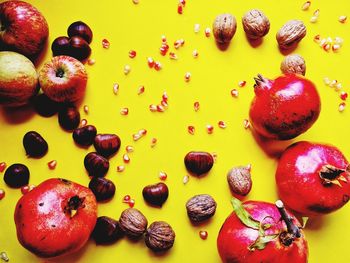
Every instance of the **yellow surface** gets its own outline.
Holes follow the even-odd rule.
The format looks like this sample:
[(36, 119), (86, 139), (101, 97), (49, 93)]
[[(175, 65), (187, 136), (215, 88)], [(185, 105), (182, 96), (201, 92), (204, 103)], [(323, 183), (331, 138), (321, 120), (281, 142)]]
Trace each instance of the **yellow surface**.
[[(277, 31), (288, 19), (303, 19), (309, 32), (294, 52), (303, 55), (307, 63), (307, 77), (316, 83), (322, 99), (322, 111), (319, 119), (309, 131), (292, 141), (307, 140), (331, 143), (337, 146), (350, 158), (349, 121), (349, 108), (342, 113), (338, 112), (339, 97), (335, 91), (323, 84), (324, 76), (343, 82), (344, 90), (349, 91), (350, 78), (349, 69), (350, 47), (349, 22), (340, 25), (337, 18), (350, 10), (350, 4), (348, 0), (326, 1), (313, 1), (309, 11), (301, 11), (302, 0), (277, 1), (273, 0), (229, 1), (188, 0), (183, 15), (177, 14), (177, 1), (143, 0), (136, 6), (131, 0), (116, 1), (56, 0), (31, 2), (45, 15), (50, 27), (50, 44), (55, 37), (66, 34), (66, 30), (72, 21), (82, 20), (91, 26), (94, 33), (91, 58), (97, 60), (94, 66), (86, 65), (89, 76), (87, 93), (80, 107), (81, 116), (96, 126), (100, 133), (116, 133), (122, 138), (122, 146), (118, 154), (111, 159), (111, 166), (107, 177), (115, 182), (117, 191), (113, 201), (99, 205), (99, 214), (119, 218), (120, 212), (128, 206), (120, 201), (127, 193), (136, 199), (136, 207), (144, 213), (149, 221), (164, 220), (172, 225), (176, 233), (175, 246), (166, 255), (156, 256), (141, 242), (134, 243), (124, 239), (111, 246), (96, 246), (92, 241), (79, 253), (55, 262), (220, 262), (216, 247), (216, 237), (222, 223), (232, 210), (229, 202), (231, 195), (226, 182), (226, 173), (232, 166), (252, 163), (253, 188), (247, 199), (273, 201), (277, 198), (274, 181), (274, 176), (277, 160), (267, 154), (265, 149), (286, 147), (292, 140), (278, 145), (258, 144), (250, 130), (244, 130), (242, 122), (248, 115), (249, 106), (253, 96), (253, 78), (258, 72), (272, 78), (280, 74), (279, 66), (283, 56), (277, 48), (275, 37)], [(31, 172), (30, 184), (38, 184), (47, 178), (62, 177), (87, 185), (89, 180), (83, 165), (83, 157), (94, 148), (84, 150), (75, 146), (70, 134), (60, 129), (56, 116), (49, 118), (40, 117), (29, 108), (15, 111), (0, 110), (0, 162), (4, 161), (9, 165), (16, 162), (27, 164)], [(312, 220), (306, 230), (309, 247), (309, 262), (350, 262), (348, 247), (350, 241), (350, 205), (335, 213)], [(0, 203), (0, 251), (6, 251), (13, 263), (36, 262), (47, 262), (32, 255), (19, 245), (16, 237), (13, 215), (16, 202), (21, 195), (20, 190), (10, 189), (0, 179), (0, 187), (6, 190), (6, 196)], [(240, 22), (242, 15), (251, 8), (261, 8), (270, 19), (271, 29), (261, 45), (255, 48), (248, 43)], [(238, 21), (237, 33), (227, 51), (218, 50), (212, 35), (209, 39), (204, 36), (205, 27), (210, 27), (216, 15), (225, 12), (233, 13)], [(183, 185), (182, 178), (187, 174), (183, 162), (183, 158), (189, 150), (202, 150), (217, 153), (218, 159), (210, 173), (202, 179), (190, 178), (188, 185)], [(218, 203), (217, 212), (211, 221), (199, 226), (191, 225), (186, 215), (185, 204), (190, 197), (200, 193), (210, 193)], [(145, 185), (157, 182), (159, 171), (165, 171), (168, 175), (166, 182), (170, 189), (170, 197), (161, 209), (151, 208), (144, 203), (141, 192)], [(37, 130), (49, 142), (49, 153), (41, 159), (28, 159), (21, 144), (23, 136), (28, 130)], [(344, 45), (338, 54), (325, 52), (312, 41), (316, 34), (333, 37), (338, 36), (344, 38)], [(167, 37), (171, 50), (176, 39), (185, 38), (185, 46), (175, 51), (180, 59), (173, 61), (159, 54), (162, 34)], [(164, 113), (151, 113), (148, 109), (149, 104), (158, 103), (164, 90), (169, 94), (169, 109)], [(129, 144), (135, 146), (135, 152), (130, 154), (131, 161), (123, 173), (116, 173), (116, 165), (121, 165), (125, 146)], [(162, 63), (163, 69), (158, 72), (148, 68), (146, 59), (149, 55)], [(133, 142), (131, 135), (142, 128), (148, 129), (148, 135), (137, 142)], [(313, 25), (308, 21), (317, 7), (320, 11), (319, 21)], [(208, 230), (209, 236), (206, 241), (200, 240), (198, 230)], [(48, 169), (47, 162), (54, 159), (59, 163), (54, 171)], [(194, 136), (187, 134), (187, 125), (193, 125), (197, 128)], [(48, 46), (44, 58), (38, 68), (53, 55)], [(113, 94), (112, 85), (117, 82), (121, 86), (118, 96)], [(214, 134), (208, 135), (205, 128), (207, 124), (215, 125)], [(103, 49), (101, 42), (106, 37), (111, 43), (110, 49)], [(230, 91), (233, 87), (239, 90), (239, 98), (231, 98)], [(224, 120), (228, 127), (224, 130), (217, 128), (218, 120)], [(122, 73), (125, 64), (131, 65), (131, 73), (126, 76)], [(122, 107), (129, 107), (129, 116), (122, 116), (119, 112)], [(137, 50), (137, 57), (131, 60), (127, 53), (132, 49)], [(145, 85), (145, 94), (137, 95), (138, 85)], [(202, 105), (198, 112), (193, 111), (193, 104), (196, 100)], [(185, 72), (191, 72), (192, 78), (189, 83), (184, 82)], [(199, 33), (195, 34), (193, 29), (196, 22), (202, 27)], [(150, 142), (154, 136), (158, 139), (157, 145), (151, 149)], [(247, 80), (246, 88), (238, 88), (237, 82)], [(199, 51), (198, 60), (191, 57), (194, 49)], [(91, 110), (86, 115), (81, 108), (86, 104)]]

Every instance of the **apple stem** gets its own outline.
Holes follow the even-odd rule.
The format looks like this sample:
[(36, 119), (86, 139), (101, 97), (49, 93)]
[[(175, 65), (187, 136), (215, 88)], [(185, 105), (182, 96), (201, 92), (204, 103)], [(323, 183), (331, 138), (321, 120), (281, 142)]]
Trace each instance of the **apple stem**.
[(287, 213), (283, 203), (281, 200), (277, 200), (275, 204), (281, 216), (283, 221), (286, 223), (287, 227), (288, 233), (294, 237), (298, 237), (297, 238), (301, 237), (301, 233), (299, 228), (293, 223), (292, 219)]
[(62, 78), (64, 75), (64, 70), (60, 68), (56, 71), (56, 77)]

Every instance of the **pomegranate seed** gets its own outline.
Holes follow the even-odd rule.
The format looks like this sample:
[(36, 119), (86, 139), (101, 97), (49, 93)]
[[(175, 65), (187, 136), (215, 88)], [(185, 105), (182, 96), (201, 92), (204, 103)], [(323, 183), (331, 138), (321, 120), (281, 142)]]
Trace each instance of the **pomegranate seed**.
[(95, 64), (96, 62), (96, 60), (94, 59), (89, 58), (87, 62), (87, 64), (91, 66)]
[(197, 112), (200, 108), (200, 104), (197, 100), (195, 103), (194, 101), (194, 110)]
[(162, 46), (160, 48), (160, 54), (163, 56), (165, 56), (169, 49), (169, 46), (166, 44), (162, 44)]
[(175, 60), (179, 59), (178, 58), (178, 57), (174, 52), (170, 52), (169, 55), (170, 59)]
[(334, 87), (338, 84), (338, 81), (336, 80), (332, 80), (329, 85), (329, 86), (333, 88)]
[(167, 92), (165, 91), (164, 93), (163, 91), (162, 100), (167, 102), (168, 98)]
[(131, 198), (130, 195), (125, 195), (123, 198), (122, 202), (124, 203), (128, 203), (129, 202)]
[(168, 106), (168, 104), (166, 100), (162, 100), (161, 103), (162, 106), (167, 108)]
[(121, 165), (120, 165), (118, 166), (117, 167), (117, 172), (123, 172), (125, 170), (125, 166)]
[(140, 95), (144, 93), (145, 89), (146, 88), (142, 85), (143, 86), (139, 86), (138, 89), (138, 95)]
[(347, 19), (347, 16), (343, 15), (339, 17), (338, 20), (340, 23), (345, 23)]
[(314, 37), (314, 42), (319, 43), (320, 42), (321, 36), (319, 34)]
[(342, 88), (342, 83), (337, 83), (335, 86), (335, 90), (338, 91), (340, 91)]
[(179, 3), (183, 5), (184, 7), (186, 3), (186, 1), (185, 0), (179, 0)]
[(331, 45), (327, 43), (327, 44), (323, 46), (323, 49), (328, 52), (330, 50), (331, 46)]
[(5, 191), (2, 189), (0, 189), (0, 200), (2, 200), (5, 196)]
[(148, 66), (151, 68), (153, 68), (155, 64), (154, 60), (152, 59), (154, 58), (148, 57), (147, 62), (148, 62)]
[(138, 131), (138, 134), (142, 135), (140, 136), (145, 136), (147, 134), (147, 130), (146, 129), (142, 129)]
[(250, 124), (251, 125), (249, 120), (248, 119), (244, 119), (243, 122), (244, 128), (246, 129), (250, 128)]
[(190, 72), (186, 72), (185, 77), (185, 81), (188, 82), (190, 81), (191, 77), (191, 73)]
[(211, 33), (211, 29), (207, 27), (205, 30), (205, 35), (206, 37), (210, 37)]
[(320, 13), (320, 10), (318, 9), (316, 9), (313, 14), (313, 16), (318, 17)]
[(129, 57), (131, 58), (135, 58), (137, 53), (136, 52), (135, 50), (130, 50), (129, 53)]
[(139, 4), (139, 0), (132, 0), (132, 1), (135, 5), (138, 4)]
[(251, 171), (252, 167), (251, 163), (250, 165), (249, 163), (246, 167), (247, 170), (250, 171)]
[(208, 232), (206, 231), (199, 231), (199, 235), (202, 240), (206, 240), (208, 236)]
[(126, 106), (124, 109), (123, 107), (120, 111), (120, 114), (126, 116), (124, 115), (128, 115), (129, 111), (129, 110)]
[(129, 207), (132, 208), (133, 208), (135, 204), (135, 200), (134, 199), (130, 199), (130, 201), (128, 203)]
[(190, 176), (186, 175), (184, 176), (182, 181), (185, 186), (189, 181), (189, 177)]
[(238, 84), (239, 87), (244, 87), (246, 85), (246, 81), (240, 81)]
[(194, 135), (195, 131), (195, 127), (193, 126), (188, 126), (187, 130), (188, 128), (188, 133), (192, 135)]
[(7, 165), (5, 162), (1, 162), (0, 165), (0, 173), (1, 173), (6, 169)]
[(103, 38), (102, 43), (103, 48), (108, 49), (110, 46), (110, 42), (106, 39), (104, 39)]
[(232, 89), (231, 92), (230, 91), (232, 97), (236, 97), (237, 98), (239, 94), (238, 90), (236, 89)]
[(161, 38), (162, 42), (165, 43), (167, 42), (167, 39), (165, 35), (162, 35)]
[(83, 106), (83, 110), (87, 115), (89, 112), (89, 107), (86, 105)]
[(308, 10), (311, 4), (311, 1), (306, 1), (302, 6), (301, 10), (304, 11)]
[(182, 4), (178, 4), (178, 6), (177, 10), (178, 14), (183, 14), (183, 5)]
[(338, 110), (339, 112), (343, 112), (345, 109), (346, 104), (347, 103), (343, 102), (339, 104)]
[(155, 107), (157, 107), (157, 111), (160, 112), (164, 112), (165, 110), (165, 108), (161, 105), (159, 104)]
[(155, 70), (159, 71), (160, 69), (161, 71), (162, 66), (160, 62), (155, 62), (154, 66)]
[(214, 152), (212, 153), (211, 154), (214, 160), (214, 162), (216, 162), (218, 157), (217, 153)]
[(194, 31), (195, 33), (199, 33), (200, 29), (200, 24), (195, 24), (194, 27)]
[(116, 82), (113, 86), (113, 92), (116, 96), (118, 94), (119, 88), (119, 84), (117, 83)]
[(57, 165), (57, 161), (55, 160), (53, 160), (47, 163), (48, 167), (50, 170), (54, 170), (55, 169)]
[(133, 134), (133, 139), (134, 141), (138, 141), (142, 136), (141, 135), (137, 133), (138, 134)]
[(151, 112), (156, 112), (157, 110), (157, 105), (153, 104), (152, 103), (149, 107), (149, 108)]
[(195, 50), (197, 49), (193, 50), (192, 55), (194, 58), (198, 58), (199, 54), (197, 50)]
[(129, 158), (128, 154), (124, 154), (123, 157), (124, 164), (125, 163), (129, 163), (130, 161), (130, 156)]
[(29, 192), (30, 190), (30, 186), (28, 185), (24, 185), (26, 186), (21, 187), (21, 192), (23, 195)]
[(134, 151), (134, 147), (130, 145), (127, 145), (126, 148), (126, 152), (130, 153)]
[(156, 146), (157, 142), (157, 138), (152, 138), (151, 141), (151, 146), (152, 148)]
[(159, 179), (163, 181), (167, 179), (167, 173), (163, 171), (162, 170), (159, 174)]
[(128, 75), (130, 73), (131, 69), (130, 65), (126, 65), (125, 64), (124, 69), (123, 71), (125, 75)]
[(82, 119), (80, 123), (80, 127), (82, 127), (86, 126), (88, 122), (87, 121), (86, 119)]
[(324, 81), (325, 84), (329, 86), (331, 82), (331, 81), (328, 77), (324, 77), (323, 81)]
[(208, 124), (206, 127), (207, 131), (208, 134), (212, 134), (214, 130), (214, 127), (212, 125)]
[(342, 91), (340, 94), (340, 98), (345, 101), (347, 99), (348, 95), (345, 91)]
[(318, 19), (318, 16), (312, 16), (310, 19), (311, 24), (312, 23), (316, 23)]
[(339, 44), (335, 44), (332, 46), (332, 50), (335, 52), (339, 51), (340, 47), (340, 45)]
[(174, 48), (177, 49), (184, 45), (185, 43), (184, 39), (179, 39), (175, 41), (174, 44)]
[(225, 129), (227, 126), (225, 122), (223, 121), (219, 121), (218, 124), (219, 128)]

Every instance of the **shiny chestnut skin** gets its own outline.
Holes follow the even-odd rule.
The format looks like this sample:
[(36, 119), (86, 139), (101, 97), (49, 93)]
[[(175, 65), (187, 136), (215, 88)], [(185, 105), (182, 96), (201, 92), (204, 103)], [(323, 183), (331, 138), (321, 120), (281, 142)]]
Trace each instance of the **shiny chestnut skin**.
[(96, 224), (94, 229), (92, 233), (92, 238), (95, 240), (96, 244), (107, 244), (112, 243), (123, 237), (124, 234), (122, 230), (118, 221), (106, 216), (102, 216), (97, 218)]
[(67, 55), (69, 54), (70, 46), (70, 42), (69, 44), (70, 39), (68, 37), (64, 36), (59, 36), (61, 37), (57, 37), (52, 43), (51, 48), (53, 55), (54, 56), (63, 55)]
[(61, 109), (60, 110), (58, 114), (58, 120), (61, 127), (65, 130), (70, 131), (75, 129), (79, 126), (80, 120), (80, 114), (76, 107), (72, 105), (67, 105)]
[(184, 161), (186, 167), (188, 171), (195, 175), (200, 176), (205, 174), (210, 171), (214, 163), (214, 160), (211, 154), (207, 152), (193, 151), (191, 151), (185, 156)]
[(96, 127), (92, 125), (86, 125), (86, 126), (79, 128), (75, 129), (73, 132), (72, 136), (75, 143), (81, 146), (85, 146), (84, 147), (92, 145), (94, 141), (95, 137), (97, 133)]
[(142, 193), (145, 201), (150, 204), (152, 205), (161, 207), (166, 200), (167, 200), (169, 193), (169, 191), (167, 185), (161, 182), (156, 184), (155, 184), (144, 187)]
[(90, 190), (94, 193), (95, 196), (97, 201), (105, 201), (110, 199), (114, 196), (116, 188), (114, 183), (112, 181), (102, 177), (93, 177), (90, 182), (89, 185)]
[(84, 159), (84, 165), (90, 177), (104, 177), (107, 172), (108, 172), (109, 168), (109, 161), (95, 152), (91, 152), (86, 155)]
[(46, 117), (50, 117), (56, 114), (59, 110), (59, 103), (56, 102), (50, 99), (44, 94), (41, 94), (33, 98), (33, 105), (36, 112), (41, 116)]
[(78, 36), (72, 36), (69, 42), (69, 55), (81, 61), (86, 59), (90, 56), (91, 52), (91, 49), (88, 43), (82, 38)]
[(6, 169), (4, 176), (4, 180), (6, 184), (10, 187), (15, 188), (19, 188), (28, 184), (29, 182), (30, 173), (28, 168), (24, 164), (16, 163), (17, 164), (13, 164)]
[(30, 131), (25, 134), (23, 138), (23, 145), (28, 156), (33, 157), (39, 158), (43, 156), (47, 153), (48, 149), (48, 145), (46, 141), (40, 134), (35, 131)]
[(120, 137), (115, 134), (98, 134), (95, 138), (94, 142), (94, 146), (97, 152), (103, 156), (107, 158), (111, 157), (112, 155), (116, 154), (120, 147), (121, 143)]
[(85, 23), (81, 21), (75, 21), (77, 22), (73, 22), (68, 28), (67, 33), (69, 37), (78, 36), (82, 38), (89, 44), (91, 43), (93, 35), (91, 28)]

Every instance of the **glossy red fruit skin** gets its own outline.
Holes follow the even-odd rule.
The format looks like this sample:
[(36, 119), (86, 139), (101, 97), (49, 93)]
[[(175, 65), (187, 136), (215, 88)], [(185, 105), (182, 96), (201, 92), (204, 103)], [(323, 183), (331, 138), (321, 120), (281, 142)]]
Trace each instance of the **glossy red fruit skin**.
[(54, 56), (63, 55), (69, 55), (70, 44), (70, 40), (68, 37), (64, 36), (59, 36), (61, 37), (58, 37), (52, 42), (51, 49)]
[[(70, 254), (82, 248), (88, 240), (94, 228), (97, 218), (97, 203), (94, 195), (88, 188), (67, 180), (61, 179), (48, 179), (20, 198), (16, 205), (14, 217), (19, 242), (28, 250), (40, 257), (47, 258), (55, 257)], [(82, 203), (77, 210), (76, 214), (72, 216), (64, 210), (69, 199), (76, 196), (82, 199)]]
[(67, 33), (69, 37), (78, 36), (82, 38), (89, 44), (91, 43), (93, 35), (91, 28), (85, 23), (81, 21), (77, 21), (73, 23), (68, 27)]
[(341, 173), (348, 183), (340, 181), (341, 186), (333, 184), (324, 185), (319, 173), (321, 169), (324, 165), (331, 165), (340, 169), (346, 170), (349, 164), (343, 154), (334, 146), (302, 141), (289, 146), (282, 155), (279, 161), (275, 177), (279, 195), (282, 200), (290, 209), (294, 210), (304, 216), (311, 216), (320, 215), (332, 212), (342, 207), (349, 200), (350, 192), (350, 172), (345, 172)]
[[(223, 263), (259, 263), (263, 262), (274, 263), (303, 263), (307, 262), (308, 254), (308, 247), (303, 232), (301, 231), (302, 235), (300, 238), (296, 238), (290, 246), (285, 246), (280, 242), (278, 237), (267, 244), (263, 250), (257, 250), (251, 251), (247, 248), (256, 241), (259, 235), (258, 230), (249, 228), (243, 224), (233, 211), (222, 226), (217, 239), (217, 248)], [(273, 219), (276, 223), (269, 229), (264, 232), (267, 234), (272, 234), (278, 231), (286, 231), (287, 228), (284, 222), (280, 220), (281, 218), (280, 214), (274, 204), (264, 202), (252, 201), (245, 201), (243, 206), (255, 220), (261, 221), (266, 218)], [(293, 218), (293, 222), (298, 226), (300, 225), (296, 218), (289, 213), (288, 214)]]
[(319, 95), (315, 86), (312, 82), (298, 75), (290, 74), (281, 76), (273, 80), (269, 80), (262, 77), (256, 78), (255, 92), (255, 96), (251, 104), (249, 113), (251, 123), (256, 132), (262, 136), (271, 139), (286, 140), (294, 138), (308, 130), (318, 118), (321, 108), (321, 104)]

